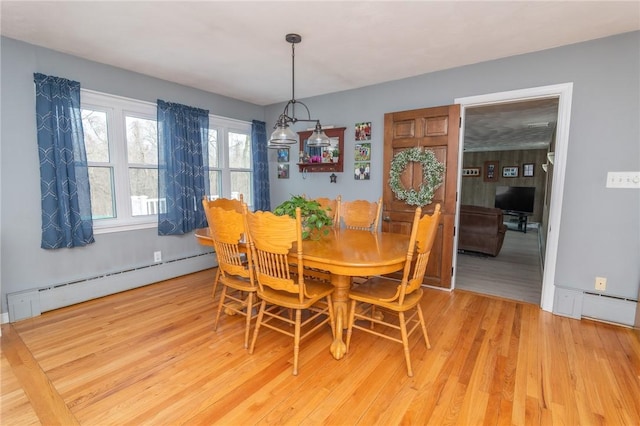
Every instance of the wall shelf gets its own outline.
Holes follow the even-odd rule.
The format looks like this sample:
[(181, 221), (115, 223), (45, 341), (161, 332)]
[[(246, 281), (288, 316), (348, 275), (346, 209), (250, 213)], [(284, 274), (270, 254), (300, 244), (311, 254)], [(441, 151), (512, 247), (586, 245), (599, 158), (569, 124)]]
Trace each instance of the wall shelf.
[[(302, 132), (298, 132), (300, 142), (300, 152), (306, 153), (310, 156), (319, 156), (323, 159), (325, 155), (332, 159), (328, 162), (302, 163), (298, 161), (299, 172), (315, 173), (316, 172), (343, 172), (344, 154), (344, 135), (345, 127), (337, 128), (324, 129), (325, 134), (331, 139), (331, 146), (327, 147), (307, 147), (307, 141), (312, 132), (311, 130)], [(337, 149), (339, 154), (335, 163), (331, 153)]]
[(343, 168), (342, 164), (336, 163), (297, 163), (300, 172), (302, 172), (305, 168), (308, 173), (311, 172), (342, 172)]

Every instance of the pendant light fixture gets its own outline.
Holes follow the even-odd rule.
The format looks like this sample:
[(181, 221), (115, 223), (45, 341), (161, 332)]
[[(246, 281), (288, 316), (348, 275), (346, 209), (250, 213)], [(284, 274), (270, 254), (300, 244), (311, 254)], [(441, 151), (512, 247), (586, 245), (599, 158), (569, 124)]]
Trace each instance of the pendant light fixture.
[[(300, 43), (302, 39), (300, 35), (296, 34), (287, 34), (285, 38), (288, 43), (291, 43), (292, 51), (292, 98), (287, 103), (282, 114), (279, 117), (274, 127), (274, 130), (268, 143), (268, 148), (280, 148), (297, 143), (297, 137), (296, 133), (292, 131), (290, 126), (299, 121), (304, 122), (315, 122), (315, 129), (307, 141), (307, 146), (312, 147), (321, 147), (330, 146), (330, 140), (324, 132), (319, 120), (311, 119), (309, 110), (305, 104), (295, 99), (295, 44)], [(307, 113), (307, 119), (297, 118), (295, 114), (295, 105), (302, 105)], [(288, 114), (291, 107), (291, 116)]]

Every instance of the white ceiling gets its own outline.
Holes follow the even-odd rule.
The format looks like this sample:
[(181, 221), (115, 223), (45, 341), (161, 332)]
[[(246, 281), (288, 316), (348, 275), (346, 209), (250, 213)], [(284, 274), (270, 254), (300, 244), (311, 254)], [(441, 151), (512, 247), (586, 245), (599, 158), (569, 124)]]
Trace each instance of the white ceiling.
[(291, 98), (291, 47), (285, 40), (285, 33), (299, 33), (303, 39), (296, 47), (296, 98), (303, 98), (376, 84), (449, 68), (555, 47), (640, 29), (640, 1), (366, 1), (226, 1), (11, 1), (1, 0), (1, 35), (88, 59), (261, 105), (285, 101)]

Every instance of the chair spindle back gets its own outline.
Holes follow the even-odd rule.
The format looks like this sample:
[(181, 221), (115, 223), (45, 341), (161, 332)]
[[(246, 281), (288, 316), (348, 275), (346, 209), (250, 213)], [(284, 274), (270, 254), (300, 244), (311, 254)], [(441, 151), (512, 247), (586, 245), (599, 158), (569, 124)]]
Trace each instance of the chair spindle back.
[[(209, 226), (211, 238), (213, 240), (219, 266), (220, 273), (224, 275), (229, 274), (253, 279), (248, 263), (244, 261), (244, 255), (240, 248), (240, 243), (244, 238), (245, 232), (245, 223), (243, 213), (235, 210), (229, 210), (219, 207), (209, 207), (205, 206), (205, 212)], [(250, 253), (246, 253), (248, 258)]]
[[(286, 216), (277, 216), (270, 212), (259, 211), (255, 212), (248, 212), (245, 207), (245, 215), (250, 245), (253, 255), (256, 276), (260, 289), (264, 291), (264, 286), (298, 295), (299, 301), (304, 299), (303, 263), (302, 258), (302, 238), (301, 213), (299, 208), (296, 209), (296, 219)], [(294, 244), (297, 244), (297, 271), (290, 271), (290, 260), (289, 253)]]
[(437, 231), (440, 219), (441, 207), (439, 203), (436, 206), (432, 215), (425, 215), (420, 219), (421, 207), (416, 208), (414, 219), (412, 227), (412, 232), (402, 281), (399, 287), (399, 295), (398, 302), (402, 305), (405, 296), (419, 289), (423, 281), (430, 255)]

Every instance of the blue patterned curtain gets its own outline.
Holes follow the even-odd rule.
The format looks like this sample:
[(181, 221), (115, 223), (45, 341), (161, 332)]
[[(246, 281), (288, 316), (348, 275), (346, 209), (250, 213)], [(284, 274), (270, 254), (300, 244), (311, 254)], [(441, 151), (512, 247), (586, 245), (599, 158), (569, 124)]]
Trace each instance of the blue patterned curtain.
[(158, 100), (157, 108), (158, 141), (159, 197), (166, 199), (166, 212), (159, 212), (158, 235), (181, 235), (206, 225), (206, 219), (201, 201), (206, 192), (208, 177), (208, 111), (183, 105)]
[(35, 73), (37, 138), (40, 164), (42, 221), (42, 234), (41, 247), (45, 249), (69, 248), (87, 245), (94, 242), (91, 211), (90, 188), (80, 106), (80, 83), (61, 78)]
[(251, 139), (252, 143), (253, 165), (254, 210), (270, 211), (270, 195), (269, 172), (267, 149), (267, 143), (266, 126), (264, 122), (252, 120), (252, 135)]

